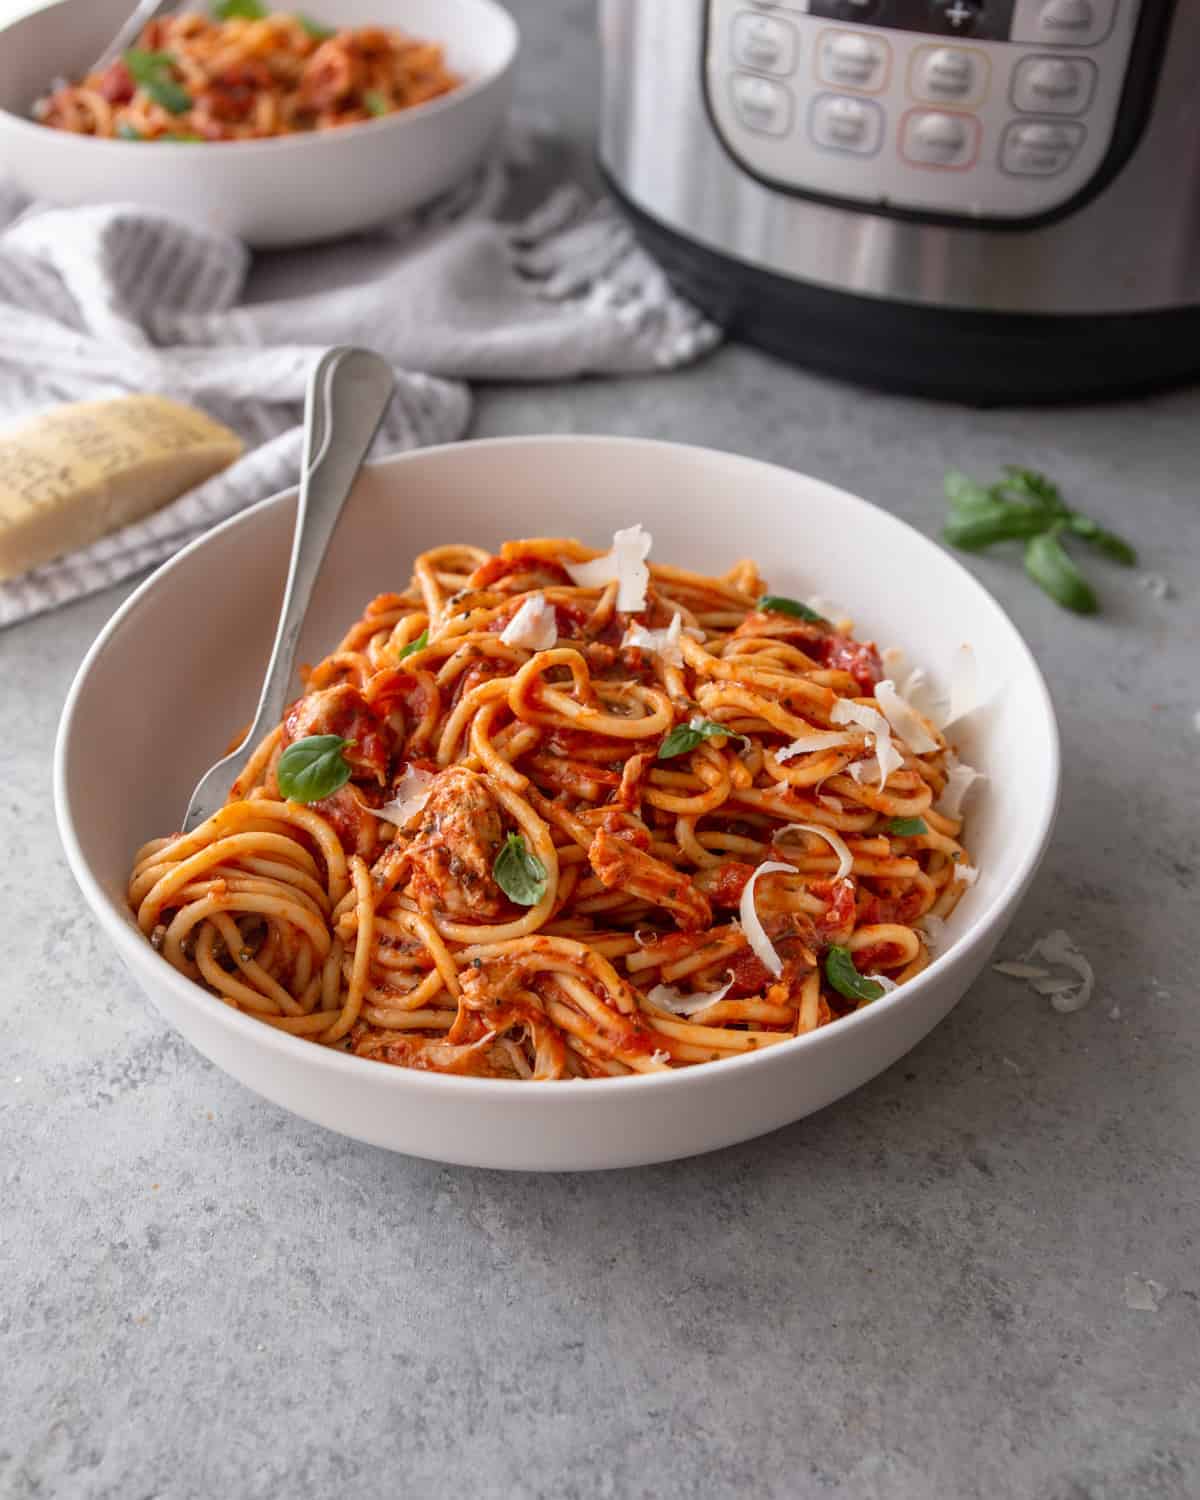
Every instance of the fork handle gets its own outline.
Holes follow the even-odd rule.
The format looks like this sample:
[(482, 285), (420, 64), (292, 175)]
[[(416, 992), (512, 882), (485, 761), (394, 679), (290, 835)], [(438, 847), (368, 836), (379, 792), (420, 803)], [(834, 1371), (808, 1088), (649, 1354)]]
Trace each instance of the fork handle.
[(313, 371), (307, 391), (304, 456), (290, 564), (276, 636), (248, 742), (252, 744), (279, 722), (293, 688), (296, 649), (316, 580), (343, 506), (382, 420), (395, 386), (392, 370), (380, 356), (362, 348), (338, 347), (326, 352)]
[(223, 807), (231, 786), (262, 736), (278, 724), (291, 694), (298, 641), (319, 570), (346, 499), (382, 419), (395, 386), (392, 371), (381, 357), (362, 348), (338, 347), (325, 354), (314, 368), (307, 391), (304, 460), (300, 483), (290, 563), (276, 635), (254, 719), (239, 748), (212, 767), (196, 786), (182, 828), (188, 833)]
[(141, 0), (104, 51), (87, 72), (103, 71), (136, 44), (145, 26), (152, 20), (173, 7), (175, 0)]

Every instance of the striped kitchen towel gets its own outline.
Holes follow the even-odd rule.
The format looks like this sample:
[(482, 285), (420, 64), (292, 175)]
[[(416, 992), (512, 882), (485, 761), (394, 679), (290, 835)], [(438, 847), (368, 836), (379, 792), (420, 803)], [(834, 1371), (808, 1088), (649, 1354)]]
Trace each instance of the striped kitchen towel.
[[(0, 585), (0, 627), (109, 586), (165, 559), (210, 526), (298, 479), (302, 407), (308, 372), (322, 351), (333, 344), (361, 343), (379, 351), (395, 368), (398, 389), (373, 452), (377, 455), (459, 438), (470, 425), (469, 380), (554, 380), (588, 373), (614, 375), (672, 368), (696, 358), (719, 339), (718, 330), (676, 295), (608, 203), (591, 203), (572, 185), (553, 190), (538, 211), (516, 223), (498, 217), (506, 192), (538, 150), (528, 133), (449, 198), (376, 234), (341, 245), (271, 259), (254, 268), (243, 245), (218, 233), (129, 205), (64, 209), (22, 203), (0, 186), (0, 430), (63, 402), (150, 391), (192, 403), (239, 432), (249, 449), (239, 462), (158, 512), (74, 554)], [(253, 299), (265, 279), (269, 296)]]

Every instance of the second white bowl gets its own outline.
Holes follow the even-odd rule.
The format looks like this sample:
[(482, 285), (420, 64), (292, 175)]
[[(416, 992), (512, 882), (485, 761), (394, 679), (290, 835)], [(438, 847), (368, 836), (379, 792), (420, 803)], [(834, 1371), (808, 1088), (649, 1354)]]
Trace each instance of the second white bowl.
[(297, 8), (325, 25), (343, 28), (367, 25), (392, 27), (444, 45), (448, 67), (466, 81), (452, 92), (408, 111), (354, 126), (264, 141), (205, 143), (141, 143), (92, 138), (46, 128), (30, 119), (31, 106), (56, 77), (79, 77), (94, 61), (129, 13), (130, 0), (64, 0), (0, 29), (0, 173), (33, 197), (65, 205), (124, 202), (160, 209), (237, 236), (255, 247), (293, 246), (357, 233), (419, 206), (453, 186), (480, 160), (497, 136), (510, 102), (518, 35), (514, 21), (495, 0), (304, 0)]

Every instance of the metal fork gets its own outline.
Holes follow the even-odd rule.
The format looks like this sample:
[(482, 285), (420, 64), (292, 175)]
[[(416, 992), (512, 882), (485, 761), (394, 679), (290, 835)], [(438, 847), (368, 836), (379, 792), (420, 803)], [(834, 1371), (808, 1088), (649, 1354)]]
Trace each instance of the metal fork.
[(297, 643), (319, 571), (338, 519), (391, 398), (395, 382), (389, 365), (379, 356), (362, 348), (338, 347), (325, 354), (312, 372), (306, 398), (304, 457), (289, 570), (275, 640), (253, 722), (239, 748), (216, 763), (197, 783), (182, 826), (188, 833), (223, 807), (232, 784), (263, 735), (277, 725), (291, 693)]
[(174, 8), (178, 0), (139, 0), (138, 4), (101, 55), (87, 72), (99, 72), (104, 70), (135, 44), (144, 26), (161, 14)]

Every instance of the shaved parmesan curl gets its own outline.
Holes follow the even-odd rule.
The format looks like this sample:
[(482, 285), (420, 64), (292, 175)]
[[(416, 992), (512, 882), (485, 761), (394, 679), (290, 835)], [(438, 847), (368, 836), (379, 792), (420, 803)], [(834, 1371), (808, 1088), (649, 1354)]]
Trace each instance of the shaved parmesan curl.
[[(972, 647), (964, 642), (956, 649), (950, 665), (950, 684), (948, 697), (936, 692), (923, 669), (917, 666), (908, 674), (900, 691), (902, 697), (940, 731), (973, 711), (978, 703), (976, 658)], [(884, 652), (884, 661), (888, 660), (888, 653)]]
[(500, 638), (504, 645), (522, 647), (535, 651), (548, 650), (554, 647), (557, 641), (557, 619), (555, 609), (539, 591), (526, 599), (506, 626)]
[(694, 639), (703, 640), (703, 632), (691, 626), (684, 627), (678, 610), (674, 615), (669, 626), (664, 629), (651, 629), (635, 622), (630, 624), (620, 644), (621, 648), (634, 647), (656, 655), (667, 665), (679, 668), (683, 666), (683, 657), (680, 643), (683, 633)]
[(1016, 961), (1006, 961), (991, 965), (994, 971), (1013, 978), (1030, 980), (1041, 979), (1049, 977), (1049, 971), (1043, 967)]
[(918, 754), (935, 751), (938, 747), (937, 740), (930, 734), (916, 709), (897, 691), (894, 683), (886, 679), (879, 682), (875, 689), (875, 696), (894, 733), (906, 742)]
[(1038, 978), (1031, 982), (1038, 993), (1049, 997), (1052, 1008), (1061, 1014), (1069, 1014), (1086, 1006), (1091, 998), (1095, 982), (1094, 969), (1064, 930), (1056, 929), (1037, 941), (1022, 958), (1026, 960), (1040, 958), (1048, 963), (1060, 965), (1078, 976), (1077, 982)]
[(855, 736), (831, 731), (813, 729), (775, 752), (775, 759), (781, 763), (806, 753), (837, 748), (855, 743)]
[(727, 982), (716, 991), (685, 994), (676, 988), (666, 984), (658, 984), (648, 992), (647, 999), (658, 1007), (674, 1014), (687, 1016), (721, 1000), (732, 986), (735, 980), (731, 974)]
[(840, 880), (850, 875), (853, 863), (852, 853), (842, 838), (834, 831), (820, 825), (805, 823), (792, 823), (779, 830), (774, 836), (775, 843), (779, 841), (784, 834), (792, 830), (797, 830), (818, 836), (830, 845), (840, 861), (834, 878)]
[(921, 714), (940, 726), (939, 702), (926, 673), (921, 667), (915, 667), (908, 675), (900, 691), (902, 696)]
[(959, 862), (954, 865), (953, 879), (969, 886), (973, 886), (977, 882), (979, 872), (978, 868)]
[(977, 687), (977, 666), (973, 648), (967, 643), (963, 643), (956, 650), (951, 667), (950, 701), (948, 711), (940, 727), (944, 728), (973, 711), (978, 702)]
[[(1056, 929), (1037, 941), (1016, 961), (1006, 961), (992, 966), (995, 971), (1012, 978), (1026, 981), (1036, 993), (1049, 999), (1053, 1009), (1062, 1014), (1069, 1014), (1086, 1006), (1091, 998), (1095, 981), (1094, 969), (1064, 930)], [(1074, 977), (1055, 977), (1042, 964), (1029, 962), (1036, 959), (1068, 969)]]
[(925, 945), (932, 955), (942, 950), (946, 942), (946, 920), (933, 913), (927, 913), (920, 920), (917, 930), (923, 934)]
[(377, 808), (368, 809), (376, 816), (403, 828), (422, 810), (432, 790), (435, 774), (410, 765), (393, 789), (394, 795), (393, 800)]
[(956, 820), (961, 817), (963, 803), (970, 788), (977, 779), (984, 779), (983, 774), (969, 766), (955, 761), (948, 772), (946, 787), (941, 798), (934, 809), (944, 816)]
[(612, 547), (608, 553), (584, 563), (564, 565), (574, 584), (583, 588), (603, 587), (615, 579), (618, 584), (616, 607), (621, 612), (636, 612), (645, 608), (650, 573), (645, 561), (652, 547), (652, 536), (639, 525), (614, 532)]
[[(867, 705), (845, 698), (839, 698), (833, 706), (830, 715), (831, 722), (838, 724), (855, 723), (867, 730), (871, 737), (880, 790), (885, 786), (888, 776), (903, 764), (903, 758), (894, 746), (891, 736), (891, 727), (883, 714)], [(864, 776), (855, 774), (856, 767), (851, 766), (851, 776), (861, 782)]]
[(739, 906), (740, 921), (751, 950), (769, 972), (776, 978), (782, 973), (783, 963), (767, 936), (757, 914), (755, 905), (754, 890), (760, 876), (774, 872), (796, 874), (794, 865), (776, 861), (765, 861), (757, 867), (743, 889)]

